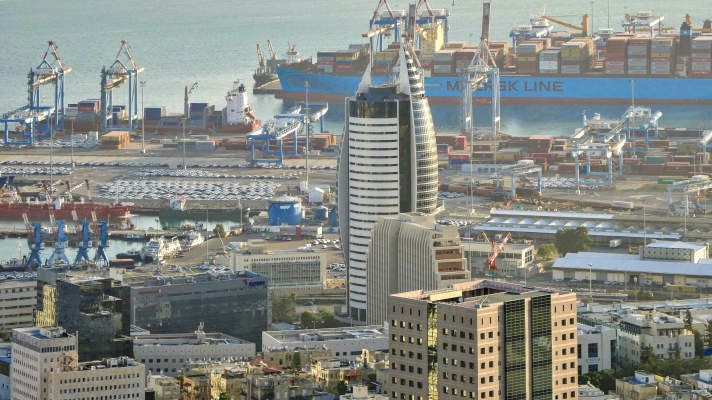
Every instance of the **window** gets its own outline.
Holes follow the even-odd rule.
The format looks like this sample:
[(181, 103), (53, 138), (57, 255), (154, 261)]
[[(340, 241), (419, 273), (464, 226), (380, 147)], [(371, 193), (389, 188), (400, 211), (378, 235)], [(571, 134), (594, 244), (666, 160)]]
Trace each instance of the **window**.
[(598, 356), (598, 343), (589, 343), (588, 346), (588, 357), (591, 358), (597, 358)]

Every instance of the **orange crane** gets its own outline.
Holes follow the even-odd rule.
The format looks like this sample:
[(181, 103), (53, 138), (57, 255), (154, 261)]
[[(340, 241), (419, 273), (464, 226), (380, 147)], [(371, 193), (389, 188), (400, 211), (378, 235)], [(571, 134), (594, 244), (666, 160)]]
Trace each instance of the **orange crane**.
[[(685, 14), (685, 23), (691, 28), (690, 30), (694, 32), (708, 33), (712, 33), (712, 25), (709, 20), (705, 20), (702, 28), (692, 28), (693, 24), (690, 14)], [(662, 30), (666, 32), (670, 31), (674, 31), (678, 29), (677, 27), (663, 27)]]
[(496, 278), (496, 272), (498, 268), (496, 263), (496, 259), (499, 254), (504, 250), (506, 244), (511, 237), (511, 232), (506, 235), (498, 245), (496, 243), (493, 239), (491, 242), (491, 248), (489, 256), (484, 263), (486, 268), (489, 272), (491, 278)]
[(582, 32), (584, 36), (589, 36), (590, 31), (589, 24), (589, 14), (584, 14), (581, 21), (581, 25), (579, 26), (548, 16), (542, 15), (541, 18), (554, 23), (573, 29), (577, 30)]

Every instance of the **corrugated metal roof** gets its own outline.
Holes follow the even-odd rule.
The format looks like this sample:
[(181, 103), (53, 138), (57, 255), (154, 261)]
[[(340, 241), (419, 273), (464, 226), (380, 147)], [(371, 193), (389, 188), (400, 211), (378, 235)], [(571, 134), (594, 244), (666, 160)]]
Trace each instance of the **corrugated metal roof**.
[(562, 218), (596, 220), (609, 220), (614, 218), (614, 214), (602, 213), (586, 213), (564, 212), (535, 211), (529, 210), (508, 210), (497, 209), (489, 211), (491, 216), (502, 216), (525, 217), (537, 217)]
[(681, 249), (689, 249), (697, 251), (706, 247), (703, 245), (689, 242), (673, 241), (657, 241), (647, 245), (647, 247), (652, 248), (658, 248)]
[(704, 259), (698, 264), (686, 262), (669, 261), (641, 260), (638, 255), (614, 253), (582, 252), (578, 253), (569, 253), (565, 257), (557, 259), (554, 263), (552, 268), (578, 270), (588, 270), (591, 263), (591, 270), (598, 271), (629, 272), (664, 274), (712, 277), (712, 259)]

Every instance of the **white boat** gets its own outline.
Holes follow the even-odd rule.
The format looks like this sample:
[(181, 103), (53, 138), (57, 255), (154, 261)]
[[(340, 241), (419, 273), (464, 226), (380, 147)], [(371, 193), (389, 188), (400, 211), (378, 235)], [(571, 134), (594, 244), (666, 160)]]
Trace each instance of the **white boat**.
[(181, 244), (177, 237), (174, 237), (170, 239), (159, 238), (152, 239), (145, 247), (143, 251), (143, 258), (146, 263), (158, 262), (163, 260), (165, 257), (173, 255), (181, 250)]
[(203, 235), (199, 232), (190, 232), (186, 237), (181, 243), (183, 251), (186, 251), (193, 247), (197, 246), (205, 242)]

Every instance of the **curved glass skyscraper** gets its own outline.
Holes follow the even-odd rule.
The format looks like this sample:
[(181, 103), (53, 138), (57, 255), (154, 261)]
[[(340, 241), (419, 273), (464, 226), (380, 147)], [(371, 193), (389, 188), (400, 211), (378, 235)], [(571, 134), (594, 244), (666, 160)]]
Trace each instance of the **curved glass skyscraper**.
[(338, 175), (338, 200), (340, 229), (348, 275), (348, 301), (350, 314), (355, 323), (366, 321), (366, 311), (367, 275), (366, 260), (372, 228), (379, 219), (385, 217), (397, 217), (399, 213), (410, 212), (434, 213), (437, 208), (438, 173), (435, 134), (430, 107), (424, 91), (423, 83), (414, 54), (405, 46), (400, 49), (400, 58), (394, 70), (397, 77), (385, 85), (370, 85), (369, 75), (365, 76), (356, 95), (347, 99), (345, 106), (345, 127), (342, 139)]

